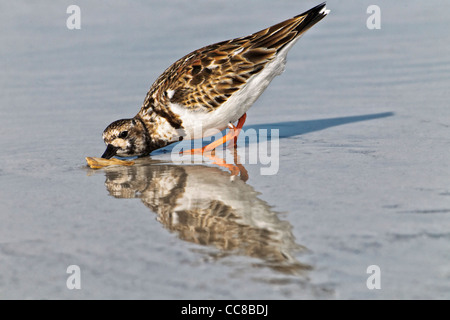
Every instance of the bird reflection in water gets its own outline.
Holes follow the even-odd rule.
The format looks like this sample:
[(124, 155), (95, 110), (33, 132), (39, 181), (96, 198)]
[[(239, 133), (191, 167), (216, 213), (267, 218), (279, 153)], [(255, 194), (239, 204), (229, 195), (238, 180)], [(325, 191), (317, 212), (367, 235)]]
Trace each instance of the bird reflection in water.
[[(105, 184), (109, 194), (117, 198), (139, 198), (149, 209), (157, 214), (157, 220), (168, 230), (177, 234), (181, 240), (219, 249), (210, 254), (214, 259), (230, 255), (244, 255), (259, 259), (255, 266), (269, 267), (285, 274), (300, 274), (312, 267), (298, 261), (295, 257), (295, 253), (306, 248), (296, 244), (289, 222), (280, 220), (279, 215), (264, 201), (258, 198), (258, 193), (245, 181), (248, 177), (246, 169), (240, 163), (228, 164), (222, 159), (210, 156), (214, 163), (229, 170), (225, 171), (216, 166), (198, 165), (180, 165), (149, 159), (137, 159), (136, 164), (130, 167), (121, 166), (104, 168), (106, 179)], [(237, 177), (238, 171), (242, 177)]]

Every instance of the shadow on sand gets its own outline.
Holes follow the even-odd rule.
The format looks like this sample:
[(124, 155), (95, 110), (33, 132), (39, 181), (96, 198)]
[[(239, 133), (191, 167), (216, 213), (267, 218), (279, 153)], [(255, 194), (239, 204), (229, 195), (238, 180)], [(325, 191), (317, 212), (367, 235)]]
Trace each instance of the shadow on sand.
[[(274, 129), (279, 129), (279, 139), (302, 135), (313, 132), (327, 129), (333, 127), (359, 122), (379, 119), (393, 116), (394, 112), (385, 112), (381, 113), (369, 114), (353, 116), (329, 118), (313, 120), (305, 120), (281, 122), (264, 124), (258, 124), (244, 125), (242, 132), (245, 134), (246, 130), (254, 130), (256, 133), (266, 129), (268, 134), (267, 141), (271, 140), (270, 132)], [(197, 142), (200, 140), (182, 141), (181, 144), (186, 145), (186, 149), (190, 149), (194, 146), (207, 146), (211, 141), (207, 139), (202, 142)], [(158, 150), (152, 153), (152, 157), (157, 155), (170, 152), (178, 144), (174, 144)], [(254, 142), (259, 142), (259, 134), (257, 134), (257, 140)], [(223, 136), (225, 134), (225, 130), (222, 133)], [(238, 141), (238, 146), (241, 145)]]
[(391, 112), (386, 112), (384, 113), (368, 114), (364, 115), (343, 117), (330, 118), (314, 120), (294, 121), (282, 122), (266, 124), (259, 124), (244, 126), (244, 129), (253, 129), (257, 130), (266, 129), (269, 131), (272, 129), (279, 129), (279, 138), (286, 138), (299, 135), (303, 135), (309, 133), (326, 129), (332, 127), (358, 122), (378, 119), (392, 116), (395, 114)]

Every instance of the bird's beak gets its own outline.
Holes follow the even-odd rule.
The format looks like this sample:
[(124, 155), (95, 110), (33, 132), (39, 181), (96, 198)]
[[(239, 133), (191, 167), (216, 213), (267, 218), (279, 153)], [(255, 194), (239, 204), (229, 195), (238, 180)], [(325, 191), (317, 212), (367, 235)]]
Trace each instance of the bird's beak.
[(109, 159), (114, 156), (119, 148), (120, 147), (113, 146), (112, 144), (108, 144), (106, 149), (101, 158)]

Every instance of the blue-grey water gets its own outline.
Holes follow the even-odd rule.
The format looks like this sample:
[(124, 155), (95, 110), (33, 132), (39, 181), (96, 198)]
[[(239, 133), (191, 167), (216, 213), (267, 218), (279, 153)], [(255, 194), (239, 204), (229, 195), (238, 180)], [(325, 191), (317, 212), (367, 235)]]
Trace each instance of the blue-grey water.
[[(447, 29), (450, 4), (440, 1), (328, 1), (329, 16), (308, 31), (289, 53), (287, 67), (249, 111), (245, 129), (279, 129), (279, 169), (275, 175), (261, 175), (262, 163), (244, 165), (249, 180), (231, 177), (230, 172), (206, 158), (202, 164), (190, 165), (173, 162), (169, 153), (158, 153), (150, 158), (138, 160), (135, 166), (93, 170), (86, 167), (85, 156), (100, 156), (105, 149), (100, 134), (111, 121), (136, 115), (151, 83), (176, 59), (204, 45), (254, 32), (312, 8), (319, 1), (75, 1), (81, 10), (81, 30), (68, 30), (66, 9), (72, 1), (13, 1), (0, 3), (0, 299), (76, 299), (80, 298), (203, 299), (450, 299), (450, 90), (450, 34)], [(381, 29), (367, 29), (367, 6), (377, 4), (381, 10)], [(79, 265), (81, 289), (69, 290), (66, 285), (68, 265)], [(368, 266), (378, 265), (380, 289), (368, 289)]]

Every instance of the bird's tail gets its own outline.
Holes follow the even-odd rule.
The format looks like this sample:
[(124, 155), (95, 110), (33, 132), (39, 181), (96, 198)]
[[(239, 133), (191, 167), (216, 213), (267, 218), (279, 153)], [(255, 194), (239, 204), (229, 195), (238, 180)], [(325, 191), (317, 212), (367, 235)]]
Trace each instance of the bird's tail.
[(313, 26), (325, 17), (330, 11), (326, 9), (326, 4), (325, 2), (299, 15), (253, 34), (253, 46), (258, 47), (264, 47), (270, 49), (275, 49), (278, 51), (282, 50), (285, 46), (291, 43), (292, 41), (297, 39)]

